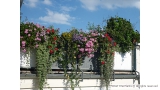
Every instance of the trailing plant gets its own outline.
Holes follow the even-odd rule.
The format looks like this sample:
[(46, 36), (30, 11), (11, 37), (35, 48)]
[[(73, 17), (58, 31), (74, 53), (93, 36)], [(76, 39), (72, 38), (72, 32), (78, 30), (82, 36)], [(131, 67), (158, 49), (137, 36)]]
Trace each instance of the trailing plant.
[(116, 43), (117, 42), (114, 42), (112, 38), (106, 33), (105, 33), (103, 37), (103, 34), (100, 38), (99, 36), (99, 44), (100, 54), (99, 58), (101, 65), (100, 71), (101, 73), (101, 77), (104, 78), (106, 86), (106, 89), (108, 90), (108, 85), (109, 87), (112, 76), (113, 68), (114, 59), (114, 55), (116, 48), (115, 49)]
[[(63, 67), (64, 71), (64, 75), (67, 79), (67, 84), (69, 83), (72, 90), (74, 90), (74, 86), (75, 87), (77, 86), (79, 82), (78, 79), (79, 77), (77, 71), (77, 57), (78, 49), (77, 44), (72, 41), (72, 38), (73, 34), (69, 32), (68, 33), (66, 32), (67, 33), (62, 33), (61, 40), (61, 44), (63, 44), (62, 50), (64, 51), (63, 54), (63, 60), (61, 60), (61, 63)], [(70, 73), (68, 73), (68, 69), (70, 69)]]
[(46, 82), (46, 80), (49, 69), (48, 67), (50, 66), (49, 51), (48, 53), (49, 49), (45, 46), (47, 46), (47, 42), (43, 43), (45, 44), (40, 44), (38, 49), (37, 47), (36, 63), (36, 69), (37, 73), (35, 74), (37, 74), (38, 82), (38, 86), (40, 90), (43, 90), (44, 85), (48, 84)]
[(118, 51), (124, 53), (129, 51), (133, 49), (134, 48), (134, 44), (137, 42), (138, 44), (140, 41), (140, 34), (134, 30), (129, 20), (128, 22), (126, 19), (116, 16), (117, 17), (112, 17), (108, 20), (107, 21), (106, 29), (105, 29), (110, 36), (118, 43), (116, 44), (119, 44), (120, 51)]
[(96, 32), (98, 33), (97, 40), (98, 43), (96, 44), (98, 45), (97, 48), (98, 48), (97, 51), (98, 57), (100, 68), (101, 82), (102, 80), (101, 84), (105, 84), (106, 85), (106, 89), (108, 90), (108, 86), (110, 85), (110, 82), (112, 78), (113, 67), (114, 59), (114, 54), (117, 48), (117, 44), (106, 31), (107, 30), (102, 30), (102, 28), (98, 25), (97, 27), (93, 25), (90, 25), (89, 23), (89, 29), (94, 29), (90, 31), (92, 32)]
[(60, 50), (58, 45), (59, 39), (58, 32), (59, 34), (59, 29), (56, 29), (56, 31), (53, 27), (49, 27), (51, 28), (46, 29), (46, 35), (47, 37), (46, 42), (40, 45), (38, 49), (37, 47), (36, 65), (37, 75), (39, 83), (39, 89), (42, 90), (43, 90), (43, 86), (46, 84), (47, 74), (49, 74), (51, 70), (51, 66), (55, 61), (59, 59), (59, 56), (61, 56)]

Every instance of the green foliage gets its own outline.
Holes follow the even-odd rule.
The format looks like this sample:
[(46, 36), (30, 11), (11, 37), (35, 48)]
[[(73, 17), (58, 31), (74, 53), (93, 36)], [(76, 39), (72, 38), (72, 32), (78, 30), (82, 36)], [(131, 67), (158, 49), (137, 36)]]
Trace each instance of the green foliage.
[(138, 32), (134, 31), (134, 30), (129, 20), (128, 22), (126, 19), (116, 16), (117, 17), (112, 17), (108, 20), (107, 21), (107, 27), (106, 25), (105, 29), (110, 36), (118, 43), (116, 44), (119, 44), (120, 51), (118, 51), (124, 53), (130, 51), (134, 46), (135, 42), (138, 42), (139, 44), (140, 40), (140, 34)]
[(48, 51), (49, 51), (47, 47), (46, 48), (47, 43), (43, 43), (45, 44), (40, 44), (38, 49), (37, 47), (36, 61), (36, 68), (38, 81), (39, 89), (42, 90), (43, 90), (43, 85), (44, 87), (45, 83), (47, 77), (46, 77), (48, 73), (50, 68), (50, 64), (51, 62), (49, 58), (49, 54)]

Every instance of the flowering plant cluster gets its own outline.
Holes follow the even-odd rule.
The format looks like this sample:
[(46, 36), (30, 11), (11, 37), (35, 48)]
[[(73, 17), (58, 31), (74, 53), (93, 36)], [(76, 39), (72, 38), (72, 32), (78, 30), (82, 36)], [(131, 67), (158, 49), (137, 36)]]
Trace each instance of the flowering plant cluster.
[(52, 58), (56, 58), (52, 61), (55, 61), (59, 56), (60, 51), (59, 47), (60, 49), (59, 44), (60, 43), (59, 40), (60, 39), (58, 33), (59, 35), (59, 28), (57, 29), (55, 29), (52, 27), (46, 29), (47, 41), (47, 45), (48, 43), (47, 48), (49, 49), (49, 53), (51, 57), (52, 55)]
[[(31, 23), (21, 23), (20, 40), (20, 47), (24, 53), (26, 50), (30, 48), (34, 48), (37, 50), (36, 55), (36, 63), (37, 77), (39, 78), (39, 82), (40, 90), (43, 90), (44, 83), (46, 78), (46, 76), (51, 68), (52, 63), (53, 63), (57, 60), (62, 67), (64, 71), (64, 75), (67, 79), (71, 86), (72, 90), (74, 90), (74, 87), (78, 85), (80, 76), (79, 70), (82, 63), (85, 57), (93, 58), (95, 55), (95, 51), (97, 54), (97, 59), (99, 62), (100, 71), (102, 79), (105, 82), (107, 89), (112, 77), (113, 66), (114, 60), (114, 55), (116, 51), (125, 52), (132, 49), (129, 47), (132, 46), (137, 42), (139, 42), (139, 34), (136, 33), (131, 27), (129, 28), (127, 27), (131, 26), (129, 22), (125, 21), (121, 18), (116, 19), (112, 18), (107, 22), (107, 24), (103, 29), (99, 26), (97, 27), (93, 26), (89, 28), (90, 32), (83, 32), (82, 30), (72, 29), (71, 31), (62, 33), (61, 35), (57, 34), (59, 33), (59, 29), (54, 29), (53, 27), (47, 28), (44, 27), (37, 24)], [(70, 73), (68, 73), (68, 68), (70, 71)], [(123, 22), (127, 24), (123, 25)], [(123, 31), (125, 33), (119, 33)], [(128, 28), (124, 28), (124, 26), (126, 27)], [(123, 35), (126, 34), (128, 35)]]
[(26, 23), (21, 23), (20, 26), (20, 36), (21, 34), (20, 39), (20, 47), (24, 53), (25, 52), (26, 52), (28, 48), (37, 48), (39, 45), (40, 44), (44, 42), (45, 42), (46, 38), (46, 35), (44, 26), (40, 26), (39, 24), (36, 24), (28, 22)]
[[(102, 78), (104, 78), (106, 86), (107, 89), (108, 87), (108, 86), (110, 83), (110, 79), (112, 78), (111, 75), (112, 77), (113, 66), (114, 58), (114, 54), (116, 50), (117, 46), (116, 48), (117, 45), (115, 41), (113, 40), (109, 34), (105, 32), (105, 34), (101, 36), (99, 40), (100, 45), (99, 43), (99, 48), (100, 52), (98, 53), (100, 53), (99, 58), (101, 64), (100, 69)], [(103, 79), (102, 80), (103, 82)]]
[(84, 55), (90, 57), (94, 57), (94, 52), (96, 52), (97, 38), (95, 38), (99, 35), (98, 34), (97, 32), (93, 32), (91, 29), (90, 33), (85, 33), (87, 34), (83, 33), (85, 34), (74, 34), (73, 39), (73, 40), (78, 42), (78, 45), (80, 53), (78, 56), (78, 58), (79, 58)]
[(61, 49), (59, 49), (59, 37), (58, 32), (59, 34), (59, 29), (55, 29), (51, 27), (50, 28), (46, 28), (43, 26), (38, 25), (40, 24), (36, 24), (28, 22), (26, 23), (21, 23), (20, 26), (20, 45), (21, 51), (27, 54), (28, 53), (30, 53), (30, 49), (36, 49), (36, 54), (35, 52), (36, 58), (36, 66), (37, 76), (39, 80), (39, 89), (42, 90), (45, 83), (45, 80), (47, 75), (51, 69), (51, 65), (58, 59), (61, 54)]

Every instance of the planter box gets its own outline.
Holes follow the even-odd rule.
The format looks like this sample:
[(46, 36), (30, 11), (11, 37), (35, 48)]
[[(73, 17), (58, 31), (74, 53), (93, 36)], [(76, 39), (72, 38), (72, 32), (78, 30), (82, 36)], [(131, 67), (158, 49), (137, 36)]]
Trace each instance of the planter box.
[(36, 54), (36, 50), (34, 49), (32, 49), (28, 52), (30, 53), (26, 53), (22, 52), (21, 48), (20, 51), (20, 68), (30, 68), (35, 67)]
[[(129, 71), (133, 70), (133, 57), (134, 57), (132, 52), (130, 52), (123, 54), (116, 52), (115, 54), (114, 61), (114, 65), (113, 69), (116, 70), (129, 70)], [(35, 66), (36, 54), (36, 50), (31, 50), (28, 54), (24, 53), (21, 50), (20, 55), (20, 68), (32, 68), (33, 66), (33, 69), (36, 65)], [(98, 65), (98, 61), (99, 62), (97, 58), (98, 58), (98, 54), (96, 53), (95, 52), (95, 57), (91, 58), (85, 57), (85, 59), (83, 61), (82, 66), (80, 66), (80, 69), (84, 71), (91, 70), (95, 71), (99, 71), (99, 66), (101, 65)], [(58, 61), (54, 63), (53, 63), (51, 67), (53, 69), (62, 69), (62, 67), (58, 62)], [(71, 67), (69, 64), (68, 69), (71, 69)]]
[(117, 70), (123, 70), (132, 71), (133, 67), (132, 66), (132, 62), (133, 56), (132, 58), (133, 54), (131, 50), (130, 52), (124, 53), (124, 54), (116, 52), (115, 51), (114, 62), (114, 68), (112, 69)]

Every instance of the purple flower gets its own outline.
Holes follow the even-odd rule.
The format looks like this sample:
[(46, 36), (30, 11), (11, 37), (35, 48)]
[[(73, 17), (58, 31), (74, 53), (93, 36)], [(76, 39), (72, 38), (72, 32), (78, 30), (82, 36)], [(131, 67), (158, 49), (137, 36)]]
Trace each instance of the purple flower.
[(74, 34), (72, 39), (74, 40), (72, 41), (77, 41), (81, 42), (82, 37), (77, 34)]

